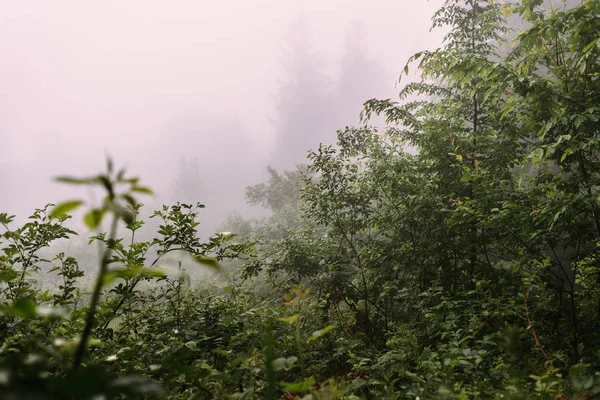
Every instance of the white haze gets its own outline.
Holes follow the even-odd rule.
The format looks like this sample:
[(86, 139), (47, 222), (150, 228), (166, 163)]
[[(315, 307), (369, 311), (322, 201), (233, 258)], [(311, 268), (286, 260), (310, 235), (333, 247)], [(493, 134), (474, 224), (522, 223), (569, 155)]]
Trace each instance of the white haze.
[[(442, 1), (408, 0), (353, 1), (349, 0), (246, 0), (211, 2), (198, 0), (154, 1), (6, 1), (0, 3), (0, 211), (24, 217), (45, 203), (88, 196), (77, 187), (65, 187), (51, 181), (54, 176), (68, 174), (78, 176), (102, 171), (107, 153), (159, 193), (159, 201), (168, 201), (182, 158), (195, 159), (200, 168), (206, 207), (212, 229), (233, 210), (244, 211), (244, 186), (260, 182), (265, 176), (265, 168), (274, 158), (277, 130), (272, 121), (278, 117), (272, 100), (287, 77), (284, 69), (286, 44), (294, 34), (293, 26), (300, 20), (312, 31), (312, 49), (328, 65), (323, 72), (335, 81), (346, 38), (360, 27), (354, 36), (378, 64), (388, 87), (368, 96), (384, 98), (396, 96), (395, 81), (407, 58), (416, 51), (438, 46), (443, 32), (430, 30), (430, 19)], [(337, 128), (358, 123), (358, 113), (366, 97), (344, 100), (357, 106), (354, 120), (343, 121)], [(357, 76), (367, 82), (374, 77)], [(331, 129), (331, 142), (335, 137), (335, 129)]]

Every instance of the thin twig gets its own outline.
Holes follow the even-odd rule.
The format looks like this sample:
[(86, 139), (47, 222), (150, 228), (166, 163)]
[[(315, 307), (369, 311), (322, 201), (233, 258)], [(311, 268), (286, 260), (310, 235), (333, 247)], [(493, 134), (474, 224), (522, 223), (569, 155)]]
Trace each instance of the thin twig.
[(538, 338), (529, 313), (528, 304), (528, 298), (530, 291), (529, 289), (525, 295), (524, 301), (525, 305), (526, 315), (528, 323), (531, 328), (532, 333), (535, 341), (540, 350), (547, 361), (550, 365), (551, 366), (552, 366), (552, 362), (548, 356), (545, 352)]

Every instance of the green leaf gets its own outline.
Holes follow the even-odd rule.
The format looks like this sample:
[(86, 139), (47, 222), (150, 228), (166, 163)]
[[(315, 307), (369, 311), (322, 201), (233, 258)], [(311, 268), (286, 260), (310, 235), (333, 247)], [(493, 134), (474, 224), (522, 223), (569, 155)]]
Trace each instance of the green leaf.
[(531, 152), (529, 156), (529, 158), (531, 158), (534, 163), (540, 162), (543, 158), (544, 156), (544, 150), (541, 148), (537, 148)]
[(17, 298), (14, 302), (8, 309), (8, 313), (14, 316), (23, 318), (32, 319), (37, 316), (37, 307), (35, 303), (32, 299), (28, 298)]
[(112, 282), (116, 279), (121, 279), (144, 278), (161, 278), (166, 276), (165, 272), (161, 270), (156, 268), (139, 267), (137, 268), (118, 268), (112, 269), (107, 272), (104, 277), (103, 283), (104, 285), (108, 284)]
[(336, 326), (334, 325), (330, 325), (320, 330), (315, 331), (309, 339), (310, 340), (315, 340), (324, 335), (330, 331), (336, 328)]
[(216, 271), (220, 271), (221, 267), (217, 260), (217, 259), (203, 255), (199, 254), (195, 255), (192, 255), (193, 260), (197, 263), (204, 266)]
[(125, 223), (129, 225), (129, 224), (133, 223), (135, 218), (133, 212), (129, 209), (120, 205), (114, 205), (113, 207), (113, 211), (121, 218), (122, 218)]
[(346, 388), (346, 393), (354, 391), (360, 388), (366, 384), (366, 381), (360, 378), (355, 378)]
[(283, 388), (285, 390), (289, 392), (297, 394), (303, 392), (307, 390), (316, 383), (315, 379), (311, 375), (311, 377), (307, 379), (302, 382), (296, 383), (291, 383), (281, 382), (280, 384)]
[(279, 318), (278, 320), (289, 324), (293, 324), (298, 320), (300, 315), (298, 314), (285, 318)]
[(147, 187), (134, 185), (131, 189), (132, 192), (136, 192), (141, 193), (152, 195), (154, 194), (152, 190), (151, 189)]
[(52, 212), (50, 213), (50, 217), (53, 218), (67, 214), (81, 206), (83, 202), (79, 200), (70, 200), (72, 201), (67, 201), (60, 203), (52, 209)]
[(94, 230), (98, 228), (102, 221), (103, 217), (106, 212), (106, 211), (105, 207), (101, 209), (93, 209), (84, 215), (84, 223), (92, 230)]
[(286, 358), (278, 358), (272, 361), (272, 367), (274, 371), (278, 372), (285, 369), (285, 364)]
[(194, 351), (197, 350), (197, 342), (195, 341), (189, 341), (185, 343), (184, 346)]
[(127, 194), (123, 194), (121, 197), (126, 201), (131, 208), (135, 209), (137, 202), (131, 195)]
[(111, 198), (114, 193), (113, 188), (113, 184), (110, 179), (106, 176), (101, 175), (96, 178), (96, 181), (100, 183), (106, 190), (106, 191), (110, 194)]
[(13, 280), (19, 276), (19, 272), (15, 270), (8, 268), (3, 268), (1, 269), (0, 270), (0, 282), (9, 282)]
[(574, 153), (573, 149), (569, 148), (567, 148), (562, 155), (560, 159), (560, 162), (564, 162), (566, 158)]
[(274, 370), (277, 371), (286, 370), (286, 371), (292, 368), (298, 359), (297, 357), (291, 356), (293, 357), (286, 358), (284, 357), (278, 358), (272, 361), (272, 365)]
[(65, 183), (75, 185), (85, 185), (95, 183), (98, 181), (95, 177), (91, 178), (77, 178), (62, 176), (54, 178), (56, 179), (54, 180), (61, 183)]

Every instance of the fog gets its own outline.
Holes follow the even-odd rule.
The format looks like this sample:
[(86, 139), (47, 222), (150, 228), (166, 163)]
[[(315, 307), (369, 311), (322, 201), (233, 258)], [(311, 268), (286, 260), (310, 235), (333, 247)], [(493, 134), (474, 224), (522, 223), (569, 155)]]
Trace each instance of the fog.
[[(173, 1), (111, 1), (94, 2), (58, 1), (2, 1), (0, 7), (0, 211), (26, 218), (34, 208), (69, 198), (87, 197), (80, 189), (56, 184), (51, 179), (58, 175), (84, 175), (102, 171), (107, 154), (158, 193), (152, 204), (177, 200), (205, 202), (207, 227), (214, 230), (232, 212), (253, 213), (244, 203), (244, 187), (264, 180), (267, 165), (288, 169), (303, 161), (307, 151), (318, 147), (319, 142), (334, 142), (336, 129), (357, 123), (362, 103), (370, 98), (396, 97), (395, 82), (408, 57), (414, 52), (439, 45), (443, 32), (430, 30), (430, 19), (442, 1), (378, 0), (367, 2), (336, 0)], [(196, 165), (195, 183), (188, 185), (186, 194), (178, 193), (174, 184), (182, 172), (182, 165)]]

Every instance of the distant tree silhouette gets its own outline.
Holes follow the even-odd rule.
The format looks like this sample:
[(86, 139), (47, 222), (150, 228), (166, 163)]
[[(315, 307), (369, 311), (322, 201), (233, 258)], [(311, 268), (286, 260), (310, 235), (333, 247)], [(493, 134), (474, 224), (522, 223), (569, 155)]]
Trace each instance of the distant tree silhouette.
[(200, 168), (196, 159), (194, 158), (188, 159), (181, 155), (179, 163), (179, 169), (178, 174), (173, 181), (171, 190), (172, 192), (172, 198), (176, 201), (187, 203), (191, 203), (202, 202), (203, 192), (202, 181), (200, 173)]
[(275, 121), (277, 136), (275, 148), (271, 158), (270, 164), (279, 169), (290, 168), (305, 161), (308, 150), (316, 148), (320, 142), (325, 141), (333, 142), (335, 135), (335, 128), (332, 110), (334, 101), (333, 90), (333, 81), (325, 74), (326, 64), (313, 50), (313, 43), (310, 30), (304, 18), (299, 18), (292, 28), (285, 47), (282, 61), (286, 76), (285, 80), (281, 83), (279, 91), (274, 97), (276, 113)]
[(373, 98), (385, 98), (390, 86), (390, 82), (386, 82), (386, 74), (384, 68), (375, 60), (371, 58), (366, 47), (362, 42), (364, 35), (364, 29), (361, 23), (354, 22), (347, 29), (343, 53), (339, 61), (340, 67), (340, 73), (337, 83), (337, 93), (335, 105), (337, 130), (349, 125), (355, 125), (359, 123), (359, 115), (363, 107), (364, 102)]
[(275, 120), (277, 136), (274, 150), (269, 164), (279, 170), (292, 169), (297, 165), (305, 162), (308, 150), (316, 150), (320, 143), (334, 143), (336, 139), (336, 131), (350, 125), (359, 124), (359, 115), (365, 101), (371, 98), (386, 97), (389, 85), (385, 80), (386, 74), (382, 67), (369, 56), (367, 48), (361, 43), (363, 35), (362, 26), (358, 23), (352, 23), (348, 29), (342, 55), (338, 62), (340, 72), (336, 80), (324, 73), (327, 69), (327, 62), (315, 52), (310, 29), (305, 19), (299, 18), (293, 26), (284, 49), (282, 62), (286, 75), (274, 99), (276, 115)]

